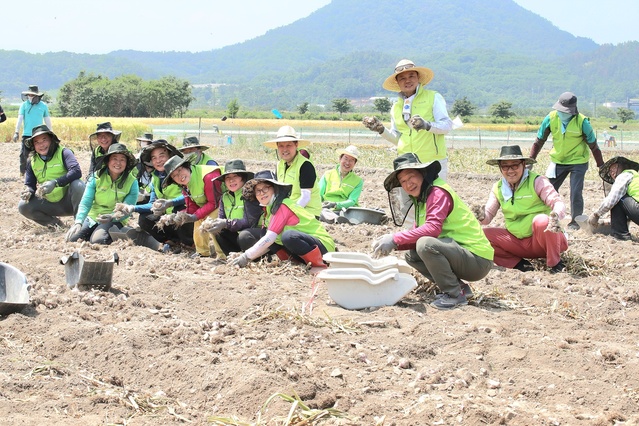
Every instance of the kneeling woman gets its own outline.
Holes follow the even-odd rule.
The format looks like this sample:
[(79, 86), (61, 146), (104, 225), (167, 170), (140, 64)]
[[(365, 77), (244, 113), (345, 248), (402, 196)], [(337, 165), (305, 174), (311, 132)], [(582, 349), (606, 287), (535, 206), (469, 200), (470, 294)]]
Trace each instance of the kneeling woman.
[(276, 181), (275, 175), (270, 171), (261, 171), (245, 184), (243, 190), (244, 198), (248, 201), (257, 200), (262, 207), (264, 212), (261, 220), (262, 228), (252, 228), (241, 231), (239, 237), (239, 244), (244, 252), (231, 257), (230, 264), (245, 267), (249, 261), (255, 260), (268, 253), (275, 254), (281, 259), (285, 260), (292, 257), (302, 261), (314, 267), (325, 267), (322, 257), (325, 253), (335, 250), (335, 243), (318, 219), (311, 213), (289, 198), (293, 185)]
[(109, 147), (98, 170), (90, 176), (76, 215), (74, 224), (67, 233), (67, 241), (73, 242), (80, 239), (98, 244), (111, 244), (112, 240), (108, 230), (114, 225), (120, 229), (125, 225), (129, 217), (114, 212), (116, 203), (135, 204), (137, 200), (139, 189), (137, 180), (131, 171), (136, 165), (135, 157), (124, 144), (115, 143)]

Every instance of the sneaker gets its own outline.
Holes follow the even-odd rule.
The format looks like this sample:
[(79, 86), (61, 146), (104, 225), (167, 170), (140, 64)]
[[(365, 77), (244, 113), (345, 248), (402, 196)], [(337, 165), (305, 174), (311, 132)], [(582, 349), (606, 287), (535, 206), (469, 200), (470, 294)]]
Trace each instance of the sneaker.
[(443, 293), (433, 301), (430, 305), (438, 309), (443, 310), (448, 310), (456, 308), (458, 306), (467, 305), (468, 303), (466, 296), (462, 292), (456, 297), (451, 296), (447, 293)]
[(575, 221), (573, 219), (567, 226), (568, 229), (571, 230), (579, 230), (580, 228), (579, 224)]
[(618, 240), (623, 241), (628, 241), (632, 239), (632, 236), (629, 234), (613, 234), (613, 237)]
[(550, 268), (550, 273), (553, 274), (554, 274), (567, 271), (566, 270), (566, 267), (563, 261), (560, 260), (556, 265)]
[(522, 259), (512, 268), (518, 270), (522, 272), (527, 272), (534, 271), (534, 267), (531, 262), (526, 259)]
[(471, 286), (467, 283), (460, 280), (460, 285), (462, 293), (466, 298), (467, 299), (472, 299), (474, 296)]

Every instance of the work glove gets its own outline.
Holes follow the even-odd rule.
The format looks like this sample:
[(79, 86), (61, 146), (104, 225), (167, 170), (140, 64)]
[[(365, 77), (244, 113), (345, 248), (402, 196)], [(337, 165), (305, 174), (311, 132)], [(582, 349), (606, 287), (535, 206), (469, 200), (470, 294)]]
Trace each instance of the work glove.
[(34, 191), (28, 186), (24, 186), (24, 187), (20, 194), (20, 199), (24, 201), (29, 201), (33, 195), (34, 193)]
[(336, 207), (336, 202), (332, 202), (326, 201), (322, 203), (322, 208), (331, 209), (335, 209)]
[(380, 134), (384, 133), (384, 126), (377, 118), (373, 116), (374, 117), (364, 117), (362, 121), (362, 122), (369, 130), (374, 131)]
[(417, 115), (413, 115), (408, 121), (408, 125), (412, 128), (416, 130), (430, 130), (431, 126), (430, 122), (424, 120), (421, 116)]
[(101, 224), (105, 224), (109, 223), (113, 221), (113, 215), (111, 214), (100, 214), (96, 219), (96, 221)]
[(167, 209), (173, 206), (173, 202), (170, 200), (162, 199), (158, 199), (153, 202), (152, 207), (152, 211), (154, 215), (159, 216), (163, 214)]
[(227, 264), (241, 268), (243, 268), (247, 266), (250, 261), (250, 260), (246, 254), (247, 253), (230, 253), (227, 257)]
[(13, 142), (17, 142), (19, 137), (19, 133), (17, 132), (15, 132), (12, 139)]
[(596, 229), (599, 225), (599, 221), (600, 217), (599, 214), (595, 213), (593, 213), (589, 216), (588, 221), (588, 223), (592, 229)]
[(55, 188), (57, 184), (58, 183), (54, 180), (50, 180), (45, 182), (40, 185), (41, 191), (42, 194), (45, 195), (51, 193)]
[(127, 215), (129, 215), (133, 213), (135, 209), (135, 206), (122, 203), (116, 203), (114, 210), (115, 211), (119, 211)]
[(559, 218), (557, 213), (552, 211), (549, 215), (549, 221), (547, 227), (544, 232), (562, 233), (562, 230), (559, 222)]
[(81, 229), (82, 228), (82, 224), (78, 223), (74, 223), (67, 232), (65, 237), (65, 241), (68, 242), (70, 241), (72, 237), (76, 235)]
[(226, 219), (216, 218), (213, 222), (209, 230), (210, 233), (215, 235), (219, 234), (222, 230), (227, 229), (228, 224)]
[(473, 213), (477, 220), (481, 223), (485, 218), (485, 206), (481, 205), (473, 205), (471, 209)]
[(190, 223), (195, 222), (198, 220), (196, 215), (194, 214), (189, 214), (185, 212), (181, 211), (182, 212), (178, 212), (175, 216), (174, 222), (176, 227), (179, 227), (187, 223)]
[(393, 234), (386, 234), (376, 240), (372, 243), (373, 257), (377, 258), (389, 255), (393, 250), (397, 247), (393, 239)]

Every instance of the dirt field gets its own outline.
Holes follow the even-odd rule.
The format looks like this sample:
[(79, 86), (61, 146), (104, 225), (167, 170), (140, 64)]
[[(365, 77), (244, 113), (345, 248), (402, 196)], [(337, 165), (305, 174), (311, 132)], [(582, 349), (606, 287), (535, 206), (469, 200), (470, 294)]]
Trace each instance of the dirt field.
[[(602, 425), (639, 424), (639, 280), (637, 276), (637, 243), (577, 231), (570, 234), (570, 248), (564, 259), (572, 272), (552, 276), (541, 262), (530, 274), (495, 267), (485, 279), (472, 284), (477, 297), (466, 307), (444, 312), (429, 307), (434, 295), (432, 287), (421, 279), (419, 288), (395, 306), (351, 312), (330, 302), (325, 287), (320, 287), (310, 316), (300, 308), (309, 300), (312, 278), (301, 266), (288, 264), (253, 264), (249, 269), (233, 269), (214, 259), (190, 259), (187, 253), (164, 255), (119, 241), (108, 247), (64, 242), (65, 229), (51, 231), (22, 219), (16, 208), (22, 184), (18, 179), (18, 144), (0, 144), (1, 260), (27, 273), (34, 306), (0, 319), (0, 425), (175, 424), (283, 424), (294, 404), (279, 396), (263, 409), (271, 395), (297, 396), (303, 401), (293, 412), (327, 416), (313, 424), (340, 425), (453, 425), (497, 424), (520, 425)], [(113, 290), (108, 293), (68, 290), (60, 258), (79, 249), (87, 258), (107, 258), (116, 251), (121, 263), (114, 267)], [(370, 239), (393, 230), (391, 226), (354, 225), (327, 225), (342, 251), (370, 252)], [(495, 177), (452, 172), (449, 181), (467, 203), (484, 202)], [(367, 207), (388, 207), (381, 183), (387, 169), (359, 169), (366, 181), (361, 203)], [(601, 198), (601, 182), (586, 181), (586, 211), (591, 211)], [(254, 172), (273, 163), (247, 163)], [(88, 167), (88, 152), (78, 154), (85, 171)]]

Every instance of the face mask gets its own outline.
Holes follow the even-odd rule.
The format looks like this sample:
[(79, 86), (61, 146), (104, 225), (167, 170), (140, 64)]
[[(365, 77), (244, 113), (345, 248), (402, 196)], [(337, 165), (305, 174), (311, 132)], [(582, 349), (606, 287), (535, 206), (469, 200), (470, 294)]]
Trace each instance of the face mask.
[(573, 116), (572, 114), (563, 112), (557, 111), (557, 114), (560, 119), (563, 123), (566, 123), (570, 121), (570, 120)]

